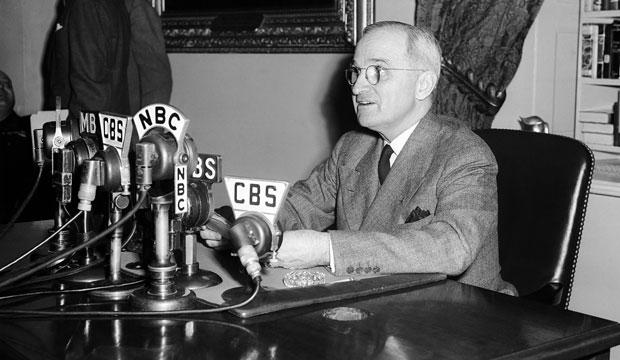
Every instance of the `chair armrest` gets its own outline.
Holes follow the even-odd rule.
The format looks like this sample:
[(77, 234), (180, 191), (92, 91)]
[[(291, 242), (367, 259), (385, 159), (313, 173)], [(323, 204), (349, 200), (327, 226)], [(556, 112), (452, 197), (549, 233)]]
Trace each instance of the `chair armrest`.
[(547, 304), (551, 305), (556, 306), (560, 304), (563, 292), (563, 288), (562, 284), (558, 283), (548, 283), (544, 285), (544, 286), (533, 292), (525, 295), (521, 295), (521, 297), (533, 300)]

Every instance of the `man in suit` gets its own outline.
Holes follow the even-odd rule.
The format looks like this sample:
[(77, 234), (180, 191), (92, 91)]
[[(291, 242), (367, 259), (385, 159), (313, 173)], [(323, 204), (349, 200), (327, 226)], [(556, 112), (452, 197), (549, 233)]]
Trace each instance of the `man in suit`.
[(53, 31), (49, 50), (46, 56), (46, 109), (56, 109), (56, 99), (60, 97), (62, 108), (69, 108), (69, 120), (76, 126), (82, 110), (105, 111), (124, 115), (130, 113), (129, 89), (127, 70), (129, 60), (131, 35), (129, 16), (123, 0), (64, 0), (60, 15)]
[[(284, 233), (281, 246), (270, 266), (289, 268), (306, 268), (328, 265), (336, 275), (440, 272), (464, 283), (516, 295), (514, 287), (501, 279), (498, 252), (497, 229), (497, 192), (496, 183), (497, 165), (493, 155), (484, 142), (459, 121), (430, 113), (433, 93), (440, 75), (441, 52), (438, 43), (430, 33), (417, 27), (395, 22), (383, 22), (368, 26), (356, 48), (353, 60), (346, 72), (358, 121), (366, 129), (346, 133), (339, 140), (328, 159), (314, 169), (308, 178), (291, 187), (278, 219)], [(386, 144), (391, 148), (383, 157)]]

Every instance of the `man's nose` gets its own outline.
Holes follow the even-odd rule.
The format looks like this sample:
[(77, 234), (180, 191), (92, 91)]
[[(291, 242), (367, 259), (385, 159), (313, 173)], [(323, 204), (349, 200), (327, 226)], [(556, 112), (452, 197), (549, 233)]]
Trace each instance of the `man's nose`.
[(366, 78), (365, 74), (365, 70), (361, 70), (355, 82), (352, 86), (352, 92), (355, 96), (366, 90), (370, 85), (370, 84)]

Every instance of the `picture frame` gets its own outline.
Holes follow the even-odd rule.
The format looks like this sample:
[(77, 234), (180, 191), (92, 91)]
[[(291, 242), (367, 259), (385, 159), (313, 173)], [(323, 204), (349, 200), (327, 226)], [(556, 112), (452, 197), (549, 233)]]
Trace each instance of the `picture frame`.
[(286, 5), (276, 8), (270, 5), (279, 0), (269, 0), (239, 1), (240, 4), (252, 4), (233, 8), (226, 8), (230, 5), (206, 5), (211, 1), (191, 0), (169, 0), (161, 2), (161, 18), (167, 52), (172, 53), (352, 53), (364, 27), (374, 22), (374, 0), (299, 0), (288, 3), (284, 1), (278, 2)]

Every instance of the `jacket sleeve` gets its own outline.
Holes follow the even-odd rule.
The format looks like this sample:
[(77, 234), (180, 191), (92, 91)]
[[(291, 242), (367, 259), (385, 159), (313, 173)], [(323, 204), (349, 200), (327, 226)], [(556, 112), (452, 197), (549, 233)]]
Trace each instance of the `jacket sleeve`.
[(172, 80), (171, 67), (165, 47), (165, 42), (160, 17), (146, 0), (125, 0), (129, 16), (131, 29), (130, 60), (128, 67), (129, 84), (132, 104), (132, 110), (136, 111), (145, 106), (156, 103), (169, 104), (172, 90)]
[(67, 25), (69, 48), (69, 80), (72, 90), (72, 98), (68, 101), (73, 117), (79, 118), (79, 110), (90, 110), (118, 112), (123, 114), (128, 112), (128, 107), (126, 71), (129, 47), (129, 25), (126, 10), (122, 2), (109, 2), (76, 0), (68, 10)]
[(338, 142), (328, 158), (313, 169), (307, 179), (296, 182), (289, 190), (287, 199), (280, 212), (278, 220), (282, 230), (310, 229), (319, 231), (323, 231), (334, 226), (336, 215), (336, 203), (338, 188), (338, 158), (347, 137), (345, 134)]

